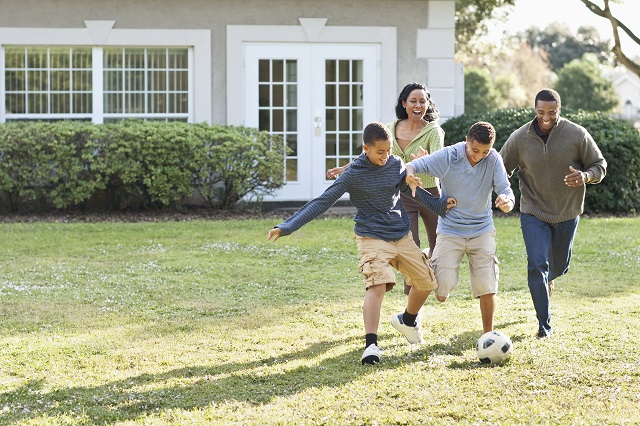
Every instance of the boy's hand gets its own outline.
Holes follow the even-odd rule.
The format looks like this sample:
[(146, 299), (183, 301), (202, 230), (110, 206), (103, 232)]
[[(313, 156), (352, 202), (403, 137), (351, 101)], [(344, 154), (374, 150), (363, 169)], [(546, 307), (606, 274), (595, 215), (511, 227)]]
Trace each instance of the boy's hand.
[(329, 179), (335, 178), (341, 174), (346, 170), (347, 166), (340, 166), (342, 167), (338, 167), (332, 168), (327, 170), (327, 174), (326, 174)]
[(421, 179), (413, 174), (407, 174), (405, 178), (407, 185), (411, 188), (412, 194), (415, 198), (416, 188), (418, 187), (422, 187), (422, 183)]
[(413, 160), (414, 160), (421, 157), (428, 156), (429, 154), (427, 150), (425, 150), (421, 145), (419, 148), (418, 155), (411, 154), (412, 161)]
[(276, 228), (278, 227), (271, 229), (268, 236), (268, 240), (271, 240), (272, 236), (274, 238), (274, 242), (278, 240), (276, 239), (279, 239), (281, 235), (281, 231), (280, 228)]
[(457, 202), (455, 198), (451, 197), (450, 196), (447, 200), (447, 211), (453, 208), (457, 205)]
[(506, 213), (510, 212), (513, 208), (514, 206), (512, 200), (508, 198), (505, 194), (501, 194), (496, 198), (495, 205), (495, 206), (505, 213)]

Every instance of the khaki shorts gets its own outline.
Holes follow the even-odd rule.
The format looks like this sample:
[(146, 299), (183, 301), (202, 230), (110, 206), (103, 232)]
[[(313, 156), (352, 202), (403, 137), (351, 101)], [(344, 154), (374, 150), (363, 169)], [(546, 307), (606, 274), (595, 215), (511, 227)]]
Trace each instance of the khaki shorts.
[(365, 289), (375, 285), (385, 284), (388, 291), (392, 289), (396, 282), (396, 277), (392, 267), (398, 270), (405, 278), (407, 284), (421, 290), (433, 290), (437, 288), (435, 275), (426, 256), (415, 243), (410, 231), (406, 236), (399, 240), (389, 242), (374, 238), (356, 235), (355, 238), (360, 256), (359, 268), (364, 278)]
[(436, 295), (447, 297), (459, 283), (459, 267), (465, 253), (468, 256), (472, 294), (475, 299), (486, 294), (497, 294), (499, 274), (499, 262), (496, 256), (495, 229), (475, 238), (464, 238), (441, 234), (437, 235), (436, 243), (430, 263), (435, 272), (438, 285)]

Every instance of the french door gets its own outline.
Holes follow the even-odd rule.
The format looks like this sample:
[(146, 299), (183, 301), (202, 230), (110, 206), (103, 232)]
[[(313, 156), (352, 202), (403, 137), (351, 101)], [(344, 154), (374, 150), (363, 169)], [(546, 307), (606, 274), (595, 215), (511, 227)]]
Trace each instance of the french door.
[(362, 129), (368, 123), (378, 119), (379, 113), (379, 46), (371, 44), (246, 44), (244, 53), (245, 61), (244, 122), (246, 126), (259, 128), (282, 136), (284, 142), (289, 149), (285, 159), (285, 186), (268, 200), (287, 201), (306, 201), (319, 195), (334, 181), (326, 179), (326, 169), (347, 163), (362, 152)]

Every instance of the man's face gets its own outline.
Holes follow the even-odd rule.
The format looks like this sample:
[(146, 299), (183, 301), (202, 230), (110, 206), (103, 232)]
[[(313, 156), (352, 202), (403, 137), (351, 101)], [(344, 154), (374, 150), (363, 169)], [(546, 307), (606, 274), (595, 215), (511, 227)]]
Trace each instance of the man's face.
[(479, 142), (474, 139), (470, 139), (467, 137), (466, 139), (465, 152), (468, 160), (472, 166), (474, 166), (489, 155), (491, 149), (494, 143), (487, 144), (483, 144)]
[(375, 144), (370, 146), (365, 144), (364, 149), (366, 155), (370, 162), (376, 165), (384, 166), (391, 154), (392, 145), (390, 139), (380, 140), (375, 141)]
[(539, 100), (536, 104), (535, 108), (538, 127), (542, 133), (547, 134), (549, 133), (558, 120), (560, 112), (560, 108), (556, 101), (545, 101)]

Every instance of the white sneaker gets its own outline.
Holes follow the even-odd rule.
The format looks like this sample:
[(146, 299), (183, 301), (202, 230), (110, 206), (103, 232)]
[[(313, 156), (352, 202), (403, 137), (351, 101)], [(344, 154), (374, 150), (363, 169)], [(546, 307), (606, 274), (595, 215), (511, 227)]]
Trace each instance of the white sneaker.
[(372, 365), (378, 363), (380, 360), (381, 354), (380, 350), (376, 344), (370, 344), (364, 351), (361, 358), (362, 364), (370, 364)]
[(403, 323), (402, 319), (403, 313), (391, 316), (391, 322), (392, 326), (402, 333), (407, 339), (411, 344), (420, 344), (424, 343), (424, 339), (420, 330), (420, 323), (416, 320), (416, 326), (408, 326)]

